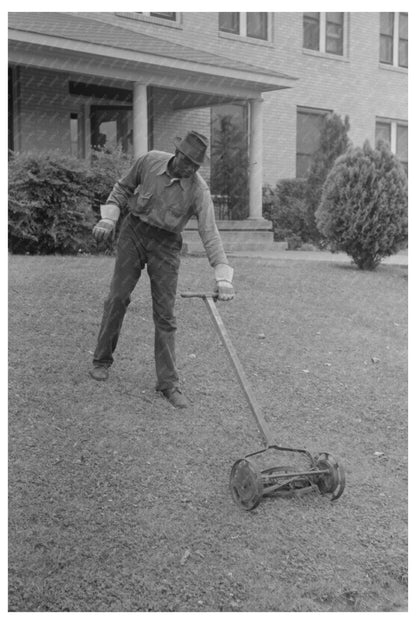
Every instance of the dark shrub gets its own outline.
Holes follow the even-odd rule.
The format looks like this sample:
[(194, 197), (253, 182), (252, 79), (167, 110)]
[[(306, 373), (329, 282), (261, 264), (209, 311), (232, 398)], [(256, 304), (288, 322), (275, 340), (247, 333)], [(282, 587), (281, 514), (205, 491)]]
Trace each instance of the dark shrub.
[[(309, 242), (309, 235), (307, 217), (307, 209), (305, 201), (305, 181), (301, 179), (285, 179), (278, 182), (275, 188), (271, 193), (271, 207), (264, 216), (272, 220), (275, 241), (281, 241), (293, 236), (297, 237), (304, 242)], [(270, 189), (267, 194), (270, 196)]]
[(9, 248), (12, 253), (74, 254), (80, 251), (88, 251), (91, 237), (91, 228), (95, 220), (91, 207), (92, 197), (89, 188), (91, 173), (84, 162), (58, 153), (36, 155), (27, 153), (14, 155), (9, 161), (9, 213), (8, 230)]
[(347, 134), (350, 128), (349, 120), (346, 116), (343, 122), (341, 117), (333, 112), (325, 116), (321, 131), (318, 150), (314, 153), (312, 164), (306, 181), (305, 196), (307, 208), (305, 219), (306, 219), (309, 239), (316, 243), (321, 242), (322, 237), (317, 227), (315, 219), (315, 213), (320, 203), (323, 186), (327, 176), (337, 158), (346, 151), (350, 144)]
[(337, 160), (324, 185), (321, 203), (316, 213), (317, 225), (322, 234), (338, 249), (344, 251), (351, 256), (360, 269), (374, 269), (380, 262), (382, 258), (395, 253), (404, 246), (407, 240), (407, 179), (401, 163), (391, 152), (386, 144), (381, 143), (373, 150), (367, 140), (362, 148), (351, 148)]

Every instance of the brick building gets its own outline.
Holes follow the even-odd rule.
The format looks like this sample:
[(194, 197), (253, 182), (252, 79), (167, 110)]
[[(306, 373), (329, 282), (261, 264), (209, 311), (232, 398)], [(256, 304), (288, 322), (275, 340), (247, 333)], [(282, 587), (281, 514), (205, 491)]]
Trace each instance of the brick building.
[[(362, 145), (367, 138), (373, 146), (379, 137), (389, 141), (391, 148), (407, 166), (407, 65), (407, 13), (253, 13), (135, 13), (9, 13), (9, 148), (18, 151), (60, 149), (86, 159), (93, 145), (121, 143), (124, 149), (137, 156), (150, 148), (173, 150), (172, 138), (192, 127), (212, 137), (216, 121), (226, 113), (246, 130), (249, 174), (249, 218), (262, 229), (262, 185), (274, 185), (279, 179), (305, 175), (318, 140), (320, 124), (324, 114), (331, 111), (350, 118), (350, 138), (355, 145)], [(209, 181), (211, 172), (208, 167), (202, 173)]]

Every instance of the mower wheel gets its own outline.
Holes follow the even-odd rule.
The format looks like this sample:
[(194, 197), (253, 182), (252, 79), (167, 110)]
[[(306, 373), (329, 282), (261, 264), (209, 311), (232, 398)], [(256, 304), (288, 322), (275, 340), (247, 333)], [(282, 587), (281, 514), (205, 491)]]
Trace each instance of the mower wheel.
[(322, 453), (315, 458), (316, 466), (319, 470), (328, 470), (327, 474), (318, 476), (317, 486), (322, 494), (332, 494), (331, 500), (337, 500), (342, 494), (345, 487), (345, 473), (344, 469), (340, 463), (336, 461), (334, 457), (328, 453)]
[(263, 485), (261, 476), (256, 470), (252, 462), (246, 459), (241, 459), (235, 462), (231, 470), (230, 479), (230, 489), (233, 500), (241, 507), (245, 510), (252, 510), (259, 504), (263, 496)]

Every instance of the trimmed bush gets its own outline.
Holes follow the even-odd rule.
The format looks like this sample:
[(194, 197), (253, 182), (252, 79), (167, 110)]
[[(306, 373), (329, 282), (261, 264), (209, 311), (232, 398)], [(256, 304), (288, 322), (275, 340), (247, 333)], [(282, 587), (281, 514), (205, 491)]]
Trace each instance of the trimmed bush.
[(97, 244), (91, 234), (92, 228), (100, 217), (100, 204), (105, 203), (114, 184), (131, 166), (131, 159), (122, 153), (120, 149), (112, 151), (94, 152), (90, 163), (56, 152), (45, 154), (11, 154), (9, 162), (9, 220), (8, 227), (9, 249), (12, 253), (47, 254), (57, 253), (61, 254), (94, 253), (113, 250), (114, 239)]
[(380, 143), (373, 150), (367, 140), (362, 148), (351, 148), (336, 161), (324, 185), (321, 202), (316, 213), (317, 224), (320, 231), (337, 249), (346, 252), (360, 269), (373, 270), (383, 258), (393, 254), (405, 246), (407, 239), (407, 177), (401, 164), (384, 143)]
[(67, 254), (75, 254), (79, 251), (88, 251), (91, 228), (95, 221), (91, 206), (92, 199), (89, 183), (92, 174), (84, 162), (58, 153), (36, 155), (27, 153), (14, 155), (9, 162), (9, 214), (8, 229), (9, 249), (12, 253)]

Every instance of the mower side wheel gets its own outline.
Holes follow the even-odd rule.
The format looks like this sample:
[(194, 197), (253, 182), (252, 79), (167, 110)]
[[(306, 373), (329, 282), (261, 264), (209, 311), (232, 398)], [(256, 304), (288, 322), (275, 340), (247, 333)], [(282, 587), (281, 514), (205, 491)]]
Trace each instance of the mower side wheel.
[(263, 496), (263, 485), (261, 477), (251, 462), (245, 459), (236, 460), (231, 470), (230, 479), (230, 489), (233, 500), (245, 510), (252, 510), (259, 504)]
[(337, 500), (342, 494), (345, 487), (345, 471), (341, 464), (337, 462), (333, 456), (327, 453), (322, 453), (315, 458), (316, 466), (319, 470), (328, 470), (327, 474), (319, 476), (317, 483), (319, 489), (322, 494), (332, 494), (331, 500)]

